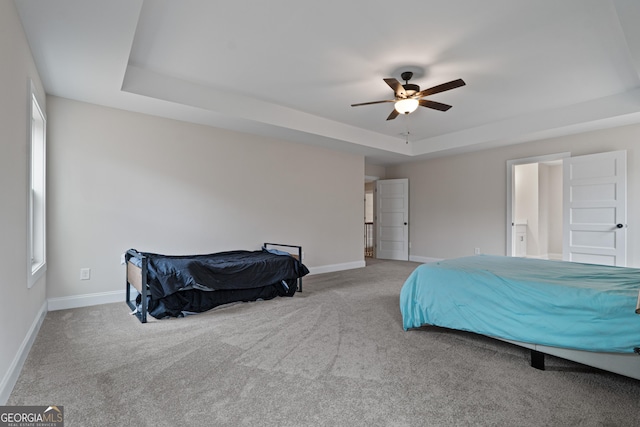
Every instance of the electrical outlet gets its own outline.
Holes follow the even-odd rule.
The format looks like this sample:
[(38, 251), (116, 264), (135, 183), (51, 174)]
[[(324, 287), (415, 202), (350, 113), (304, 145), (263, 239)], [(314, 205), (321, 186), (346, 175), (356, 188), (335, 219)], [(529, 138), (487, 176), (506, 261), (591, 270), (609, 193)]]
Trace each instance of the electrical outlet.
[(89, 268), (81, 268), (80, 271), (80, 280), (90, 280), (91, 273), (91, 269)]
[(301, 255), (302, 255), (302, 260), (306, 259), (305, 258), (305, 252), (303, 251)]
[(477, 255), (478, 255), (482, 252), (480, 252), (480, 248), (477, 248), (477, 246), (474, 250), (474, 254)]

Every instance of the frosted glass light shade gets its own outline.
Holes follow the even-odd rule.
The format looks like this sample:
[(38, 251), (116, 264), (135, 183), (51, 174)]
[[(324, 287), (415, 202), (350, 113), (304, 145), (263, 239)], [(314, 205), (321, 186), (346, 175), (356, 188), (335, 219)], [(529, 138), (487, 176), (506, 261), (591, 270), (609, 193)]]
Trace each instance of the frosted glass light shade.
[(403, 99), (395, 103), (395, 110), (402, 114), (407, 114), (411, 113), (417, 109), (419, 105), (418, 99)]

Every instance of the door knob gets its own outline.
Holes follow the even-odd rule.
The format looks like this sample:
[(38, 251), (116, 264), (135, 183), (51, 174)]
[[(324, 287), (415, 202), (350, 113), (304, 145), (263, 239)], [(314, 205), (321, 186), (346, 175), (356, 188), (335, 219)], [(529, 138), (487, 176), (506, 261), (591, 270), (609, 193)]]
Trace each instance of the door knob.
[(623, 228), (623, 224), (620, 224), (620, 223), (615, 226), (618, 228)]
[(405, 227), (407, 224), (407, 222), (404, 222)]

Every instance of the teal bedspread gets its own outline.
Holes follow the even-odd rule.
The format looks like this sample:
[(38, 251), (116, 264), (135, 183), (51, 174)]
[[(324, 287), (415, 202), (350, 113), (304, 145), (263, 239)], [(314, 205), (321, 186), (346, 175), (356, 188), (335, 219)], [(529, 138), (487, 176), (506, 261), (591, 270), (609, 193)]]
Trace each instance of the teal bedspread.
[(600, 352), (630, 353), (640, 346), (640, 315), (635, 313), (640, 285), (640, 269), (521, 258), (481, 255), (420, 265), (409, 277), (401, 289), (400, 302), (404, 329), (432, 325), (473, 332), (489, 336), (542, 345)]

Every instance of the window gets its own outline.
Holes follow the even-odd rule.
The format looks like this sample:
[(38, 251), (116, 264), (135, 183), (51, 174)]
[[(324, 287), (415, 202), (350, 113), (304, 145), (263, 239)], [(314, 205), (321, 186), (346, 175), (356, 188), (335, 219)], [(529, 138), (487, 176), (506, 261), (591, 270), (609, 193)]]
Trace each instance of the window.
[(31, 81), (30, 100), (30, 112), (31, 122), (29, 130), (30, 158), (29, 172), (30, 180), (28, 199), (29, 203), (28, 210), (28, 287), (32, 287), (44, 274), (46, 270), (46, 117), (40, 106), (34, 84)]

